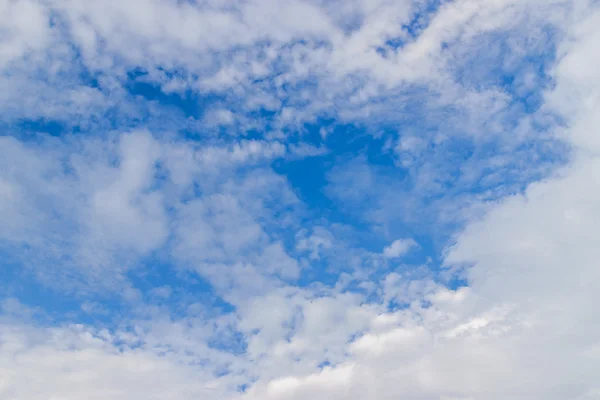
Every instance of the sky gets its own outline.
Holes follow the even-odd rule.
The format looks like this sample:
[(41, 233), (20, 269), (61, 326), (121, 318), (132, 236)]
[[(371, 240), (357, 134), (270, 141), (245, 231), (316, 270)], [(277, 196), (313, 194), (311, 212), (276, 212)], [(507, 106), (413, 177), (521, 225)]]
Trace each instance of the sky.
[(600, 247), (597, 242), (600, 211), (600, 2), (587, 0), (0, 0), (0, 398), (4, 400), (164, 400), (168, 399), (253, 400), (600, 400)]

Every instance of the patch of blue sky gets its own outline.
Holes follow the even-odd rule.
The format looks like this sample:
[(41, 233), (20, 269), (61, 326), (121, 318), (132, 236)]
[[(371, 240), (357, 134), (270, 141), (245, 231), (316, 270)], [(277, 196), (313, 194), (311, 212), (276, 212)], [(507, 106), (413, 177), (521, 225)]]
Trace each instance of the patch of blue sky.
[[(385, 143), (385, 138), (376, 138), (363, 127), (352, 124), (335, 124), (334, 119), (319, 119), (316, 123), (304, 125), (301, 136), (296, 143), (308, 143), (315, 146), (322, 146), (332, 151), (316, 156), (297, 159), (277, 160), (274, 164), (274, 170), (285, 176), (300, 198), (312, 209), (322, 217), (332, 222), (340, 222), (347, 220), (347, 216), (340, 214), (341, 210), (324, 191), (328, 182), (327, 175), (331, 169), (349, 159), (363, 155), (370, 164), (393, 166), (395, 160), (388, 154), (382, 153), (382, 149)], [(327, 131), (325, 137), (321, 136), (324, 131)], [(294, 144), (294, 139), (289, 143)], [(402, 170), (395, 173), (401, 174)]]
[[(247, 109), (240, 101), (239, 94), (228, 91), (207, 90), (200, 92), (187, 87), (180, 91), (166, 92), (161, 84), (149, 78), (148, 73), (142, 70), (130, 71), (125, 87), (130, 95), (141, 102), (144, 106), (141, 113), (140, 125), (148, 127), (152, 130), (158, 130), (154, 122), (161, 119), (153, 115), (158, 111), (161, 117), (171, 119), (168, 123), (159, 123), (159, 127), (167, 128), (178, 133), (181, 138), (200, 142), (208, 138), (222, 138), (227, 139), (238, 137), (242, 137), (246, 139), (262, 139), (272, 128), (273, 122), (277, 116), (279, 110), (272, 110), (267, 108)], [(211, 114), (222, 110), (231, 114), (231, 120), (224, 123), (210, 121)], [(251, 122), (243, 124), (239, 122), (243, 119)]]
[[(120, 300), (112, 297), (103, 299), (103, 306), (105, 310), (109, 310), (110, 314), (104, 312), (88, 313), (82, 309), (82, 296), (72, 291), (64, 291), (48, 285), (44, 280), (39, 280), (29, 268), (23, 266), (22, 259), (14, 257), (14, 254), (28, 254), (28, 246), (21, 246), (21, 248), (7, 248), (3, 245), (0, 249), (0, 295), (4, 298), (16, 298), (21, 303), (35, 312), (39, 311), (42, 318), (39, 322), (57, 325), (76, 322), (89, 324), (114, 326), (114, 322), (119, 320), (124, 309)], [(54, 279), (59, 279), (55, 275)]]
[[(148, 257), (138, 263), (138, 267), (126, 274), (130, 285), (126, 292), (114, 292), (110, 290), (99, 293), (94, 291), (94, 281), (89, 282), (90, 288), (77, 291), (66, 291), (58, 287), (50, 286), (32, 276), (31, 271), (25, 270), (20, 261), (11, 261), (10, 254), (14, 253), (16, 249), (2, 249), (2, 262), (0, 266), (0, 293), (3, 298), (17, 298), (24, 305), (35, 310), (42, 310), (45, 317), (40, 322), (55, 325), (74, 323), (82, 323), (111, 330), (127, 326), (131, 317), (143, 319), (153, 316), (144, 314), (146, 307), (151, 306), (168, 312), (169, 317), (175, 319), (189, 317), (192, 308), (206, 317), (215, 317), (233, 312), (234, 308), (215, 293), (213, 287), (199, 275), (181, 270), (154, 257)], [(213, 339), (215, 347), (227, 345), (240, 351), (244, 347), (243, 338), (233, 331), (231, 338)]]
[(62, 136), (67, 129), (63, 121), (38, 118), (39, 119), (25, 119), (9, 124), (2, 124), (0, 127), (4, 132), (9, 131), (13, 131), (18, 135), (19, 139), (25, 139), (28, 137), (36, 136), (40, 134), (44, 134), (56, 137)]
[(142, 263), (143, 268), (134, 269), (127, 274), (132, 287), (137, 290), (143, 296), (146, 303), (160, 305), (169, 309), (170, 315), (183, 317), (187, 312), (189, 306), (195, 304), (201, 304), (206, 307), (208, 312), (228, 313), (233, 311), (233, 306), (225, 301), (215, 293), (214, 289), (209, 282), (197, 274), (178, 267), (175, 263), (162, 260), (156, 257), (150, 257)]
[[(131, 96), (138, 97), (148, 102), (154, 102), (169, 111), (182, 114), (186, 118), (200, 119), (209, 105), (212, 105), (220, 100), (217, 96), (211, 94), (203, 96), (187, 88), (180, 92), (166, 93), (159, 83), (149, 79), (148, 72), (139, 69), (128, 72), (127, 77), (126, 88)], [(175, 73), (166, 72), (167, 78), (171, 79), (175, 78)]]
[[(218, 296), (208, 282), (196, 274), (184, 271), (176, 272), (177, 266), (165, 264), (159, 261), (148, 260), (142, 268), (127, 275), (133, 286), (142, 297), (138, 303), (129, 303), (123, 302), (118, 304), (106, 301), (97, 303), (112, 315), (122, 317), (103, 321), (101, 327), (135, 332), (137, 323), (150, 323), (154, 320), (166, 317), (171, 321), (184, 321), (191, 329), (196, 324), (212, 324), (214, 320), (232, 313), (236, 309)], [(222, 327), (216, 332), (208, 337), (206, 343), (210, 348), (234, 354), (241, 354), (245, 352), (247, 347), (246, 336), (233, 325)], [(129, 318), (135, 318), (132, 324)], [(229, 373), (225, 369), (222, 374)]]

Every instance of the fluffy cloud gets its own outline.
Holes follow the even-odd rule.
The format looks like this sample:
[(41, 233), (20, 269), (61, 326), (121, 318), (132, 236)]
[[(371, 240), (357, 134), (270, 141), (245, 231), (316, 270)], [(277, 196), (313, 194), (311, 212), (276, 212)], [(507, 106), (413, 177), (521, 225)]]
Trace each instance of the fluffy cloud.
[(387, 258), (396, 258), (400, 257), (405, 254), (413, 248), (417, 246), (417, 244), (414, 240), (410, 239), (398, 239), (393, 242), (388, 246), (385, 247), (383, 251), (383, 256)]
[[(282, 247), (276, 241), (267, 247), (269, 239), (254, 219), (264, 212), (262, 202), (268, 195), (259, 193), (261, 188), (271, 191), (280, 186), (279, 199), (283, 201), (286, 183), (259, 168), (244, 180), (234, 177), (238, 168), (262, 163), (286, 154), (286, 147), (277, 142), (245, 141), (229, 146), (198, 146), (155, 139), (148, 131), (135, 131), (106, 138), (79, 138), (72, 136), (64, 140), (44, 138), (40, 144), (8, 137), (2, 138), (2, 218), (4, 222), (1, 233), (4, 247), (48, 283), (61, 284), (61, 278), (82, 280), (95, 285), (120, 285), (127, 270), (152, 253), (171, 246), (179, 259), (188, 259), (195, 254), (203, 254), (194, 261), (204, 260), (213, 263), (236, 263), (241, 261), (239, 254), (250, 246), (259, 247), (253, 262), (269, 264), (272, 272), (280, 271), (283, 276), (295, 276), (297, 267), (294, 260), (288, 259)], [(204, 192), (202, 198), (188, 201), (194, 186)], [(26, 256), (18, 249), (31, 248)], [(294, 194), (288, 193), (289, 202), (294, 203)]]
[[(597, 249), (595, 241), (600, 195), (597, 132), (600, 74), (596, 69), (599, 12), (596, 3), (586, 0), (413, 2), (337, 1), (235, 2), (105, 2), (20, 0), (0, 2), (0, 81), (6, 83), (0, 102), (4, 135), (0, 142), (0, 247), (7, 283), (2, 284), (0, 331), (0, 398), (104, 398), (282, 400), (327, 399), (598, 399), (600, 360)], [(396, 265), (418, 243), (425, 258)], [(50, 121), (60, 126), (59, 133), (50, 132)]]
[[(58, 119), (77, 126), (82, 114), (99, 118), (107, 113), (118, 113), (137, 118), (149, 111), (148, 105), (133, 101), (123, 84), (131, 73), (137, 76), (136, 81), (156, 85), (165, 93), (215, 94), (229, 100), (215, 106), (216, 114), (207, 117), (208, 124), (237, 122), (231, 117), (264, 108), (276, 113), (275, 126), (298, 125), (324, 114), (349, 120), (383, 118), (394, 121), (407, 110), (407, 102), (433, 109), (450, 108), (468, 116), (462, 121), (456, 118), (457, 129), (475, 132), (486, 122), (506, 105), (507, 96), (494, 88), (463, 86), (453, 74), (458, 67), (478, 62), (470, 56), (483, 34), (500, 31), (503, 35), (541, 41), (545, 27), (554, 25), (571, 5), (569, 1), (496, 1), (484, 3), (468, 0), (444, 4), (424, 1), (414, 2), (359, 1), (343, 2), (287, 1), (283, 4), (272, 2), (242, 2), (226, 5), (219, 2), (184, 2), (162, 1), (130, 2), (106, 1), (101, 4), (70, 0), (45, 3), (34, 1), (6, 2), (6, 25), (11, 32), (4, 70), (6, 88), (2, 105), (8, 118), (39, 117)], [(529, 44), (513, 40), (511, 52), (515, 54)], [(37, 21), (30, 24), (22, 15)], [(25, 103), (24, 90), (29, 94)], [(8, 18), (16, 13), (20, 18)]]
[(2, 375), (0, 382), (0, 394), (7, 399), (33, 399), (47, 396), (66, 399), (76, 399), (82, 397), (102, 399), (108, 396), (115, 399), (143, 398), (154, 399), (212, 397), (218, 399), (219, 387), (212, 385), (208, 374), (187, 369), (176, 362), (140, 349), (124, 349), (114, 344), (117, 339), (106, 334), (91, 332), (80, 326), (66, 327), (40, 331), (27, 326), (12, 326), (4, 324), (1, 332), (3, 360), (0, 364)]

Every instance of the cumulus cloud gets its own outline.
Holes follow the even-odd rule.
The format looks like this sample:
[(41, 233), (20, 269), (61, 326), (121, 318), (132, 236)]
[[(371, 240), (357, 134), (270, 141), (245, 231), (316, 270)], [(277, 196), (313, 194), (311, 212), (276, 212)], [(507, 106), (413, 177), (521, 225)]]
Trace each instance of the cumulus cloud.
[[(153, 399), (210, 397), (218, 398), (219, 389), (206, 381), (207, 375), (192, 371), (164, 358), (142, 350), (124, 349), (114, 345), (112, 337), (87, 331), (84, 327), (76, 326), (39, 331), (26, 326), (5, 326), (1, 331), (3, 355), (0, 370), (3, 376), (0, 387), (0, 394), (7, 399), (31, 399), (49, 396), (71, 399), (83, 397), (100, 399), (108, 396), (115, 399), (146, 398)], [(169, 382), (167, 386), (163, 382)]]
[(407, 253), (413, 248), (418, 246), (414, 240), (410, 239), (400, 239), (393, 241), (390, 245), (385, 247), (383, 251), (383, 256), (387, 258), (397, 258), (402, 256)]
[[(600, 12), (595, 2), (583, 0), (405, 1), (178, 2), (167, 0), (118, 2), (0, 0), (0, 122), (0, 253), (2, 264), (0, 335), (0, 398), (13, 399), (59, 398), (285, 400), (326, 399), (599, 399), (600, 350), (597, 303), (600, 275), (596, 266), (600, 162), (597, 136), (600, 77), (597, 67)], [(418, 246), (413, 262), (399, 266), (393, 263)]]
[[(68, 277), (75, 271), (66, 272), (72, 266), (77, 274), (96, 276), (97, 280), (119, 278), (119, 271), (127, 268), (127, 263), (135, 262), (130, 257), (142, 256), (161, 245), (167, 237), (167, 224), (162, 195), (150, 187), (157, 171), (155, 165), (162, 150), (147, 133), (137, 132), (110, 142), (91, 140), (72, 145), (50, 139), (42, 145), (21, 142), (9, 137), (3, 137), (3, 185), (9, 195), (3, 197), (3, 219), (6, 223), (2, 230), (4, 244), (17, 248), (28, 245), (36, 251), (23, 261), (45, 278), (55, 282), (62, 269)], [(53, 265), (48, 272), (38, 264)], [(100, 271), (105, 268), (112, 272), (106, 275)], [(117, 161), (109, 159), (116, 155)]]

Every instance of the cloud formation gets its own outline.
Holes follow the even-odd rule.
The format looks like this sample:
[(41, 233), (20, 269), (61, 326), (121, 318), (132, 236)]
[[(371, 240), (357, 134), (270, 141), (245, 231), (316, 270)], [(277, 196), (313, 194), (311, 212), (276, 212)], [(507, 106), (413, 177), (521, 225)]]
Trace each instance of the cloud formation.
[(412, 248), (418, 246), (414, 240), (410, 239), (398, 239), (393, 242), (388, 246), (385, 247), (383, 251), (383, 256), (387, 258), (396, 258), (400, 257), (408, 252)]
[(599, 146), (597, 136), (600, 77), (598, 57), (600, 10), (593, 0), (404, 1), (139, 1), (0, 0), (0, 258), (0, 398), (19, 400), (53, 398), (285, 400), (326, 399), (598, 399), (600, 360), (597, 253)]

